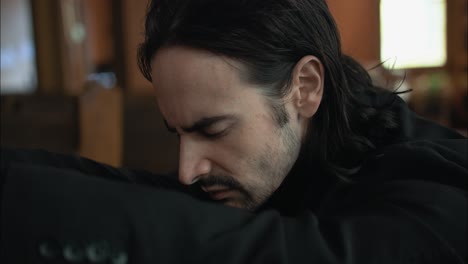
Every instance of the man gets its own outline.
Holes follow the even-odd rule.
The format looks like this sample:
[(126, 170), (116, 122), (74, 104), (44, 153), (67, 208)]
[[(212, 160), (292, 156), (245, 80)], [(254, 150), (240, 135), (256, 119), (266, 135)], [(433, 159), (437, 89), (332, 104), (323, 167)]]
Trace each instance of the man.
[(145, 39), (139, 50), (139, 61), (143, 74), (153, 83), (157, 101), (167, 127), (179, 137), (180, 158), (177, 182), (145, 172), (113, 168), (84, 159), (42, 152), (4, 151), (2, 161), (5, 178), (2, 211), (2, 246), (6, 260), (91, 262), (130, 263), (466, 263), (467, 181), (467, 140), (457, 133), (416, 117), (395, 94), (373, 86), (367, 72), (352, 59), (342, 54), (336, 27), (324, 0), (223, 1), (215, 0), (154, 0), (149, 7), (146, 22)]

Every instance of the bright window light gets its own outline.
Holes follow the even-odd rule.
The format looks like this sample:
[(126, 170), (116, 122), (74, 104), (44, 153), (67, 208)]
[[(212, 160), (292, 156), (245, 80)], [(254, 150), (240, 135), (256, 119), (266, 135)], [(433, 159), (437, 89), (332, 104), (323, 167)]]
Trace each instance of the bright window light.
[(35, 57), (35, 51), (31, 10), (31, 1), (27, 0), (17, 1), (19, 0), (0, 0), (0, 22), (1, 20), (0, 32), (0, 94), (10, 94), (31, 93), (35, 90), (37, 83), (37, 75)]
[(446, 62), (446, 0), (381, 0), (380, 8), (381, 30), (381, 61), (386, 61), (384, 67), (393, 69), (411, 68), (442, 67)]

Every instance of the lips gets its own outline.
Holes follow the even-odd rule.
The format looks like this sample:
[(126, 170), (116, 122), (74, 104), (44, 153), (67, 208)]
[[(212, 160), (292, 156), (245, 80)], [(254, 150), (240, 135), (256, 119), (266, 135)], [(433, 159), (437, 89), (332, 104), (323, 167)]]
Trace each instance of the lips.
[(202, 190), (208, 193), (213, 200), (222, 200), (228, 198), (233, 190), (224, 186), (213, 186), (207, 187), (201, 186)]
[(234, 191), (230, 190), (227, 190), (229, 189), (223, 191), (209, 192), (210, 197), (214, 200), (222, 200), (226, 199), (230, 197), (232, 192)]
[(207, 187), (205, 186), (201, 186), (201, 189), (206, 192), (215, 192), (229, 190), (229, 188), (225, 186), (219, 185), (212, 185)]

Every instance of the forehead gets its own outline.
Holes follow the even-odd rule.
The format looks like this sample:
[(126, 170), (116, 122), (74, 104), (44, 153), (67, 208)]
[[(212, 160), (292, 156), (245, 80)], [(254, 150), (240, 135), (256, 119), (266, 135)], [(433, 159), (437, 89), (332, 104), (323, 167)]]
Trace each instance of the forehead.
[(220, 56), (203, 50), (195, 49), (183, 46), (175, 46), (163, 48), (156, 53), (152, 61), (152, 76), (156, 91), (161, 90), (157, 85), (163, 85), (169, 84), (174, 85), (183, 84), (188, 88), (212, 88), (211, 83), (217, 83), (221, 81), (227, 84), (212, 91), (215, 92), (230, 84), (240, 84), (241, 70), (243, 68), (242, 64), (226, 57)]
[(185, 47), (176, 46), (160, 49), (152, 60), (152, 78), (158, 104), (163, 115), (168, 121), (173, 120), (189, 122), (196, 118), (201, 118), (211, 115), (230, 114), (247, 103), (245, 97), (252, 97), (257, 90), (241, 79), (242, 65), (236, 61), (204, 51)]

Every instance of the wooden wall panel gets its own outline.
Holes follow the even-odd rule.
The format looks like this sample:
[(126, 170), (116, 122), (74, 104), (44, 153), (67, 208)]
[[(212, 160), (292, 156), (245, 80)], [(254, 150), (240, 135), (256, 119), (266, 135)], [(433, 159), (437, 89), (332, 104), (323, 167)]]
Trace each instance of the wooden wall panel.
[(155, 99), (150, 96), (140, 95), (136, 96), (126, 96), (124, 103), (124, 140), (123, 165), (128, 167), (144, 169), (157, 172), (165, 172), (177, 170), (178, 150), (178, 145), (176, 136), (168, 132), (163, 122), (163, 118), (157, 109)]
[(114, 44), (115, 38), (113, 32), (113, 13), (112, 0), (85, 0), (84, 9), (85, 9), (86, 25), (88, 40), (88, 53), (89, 51), (90, 62), (94, 67), (98, 65), (109, 65), (113, 63), (114, 59)]
[(38, 80), (38, 93), (43, 94), (57, 94), (62, 92), (64, 83), (64, 75), (61, 74), (63, 67), (63, 62), (61, 59), (61, 50), (62, 50), (60, 29), (57, 25), (57, 17), (59, 17), (59, 9), (56, 0), (43, 0), (41, 1), (31, 1), (31, 4), (34, 21), (34, 28), (36, 51), (36, 57)]
[(85, 48), (86, 42), (86, 34), (84, 26), (83, 1), (79, 0), (44, 0), (40, 1), (31, 1), (34, 25), (38, 79), (38, 92), (41, 94), (56, 94), (77, 95), (81, 94), (88, 71), (87, 66), (88, 55)]
[(148, 0), (121, 0), (122, 8), (122, 33), (124, 44), (123, 46), (125, 59), (125, 84), (128, 92), (133, 93), (142, 93), (147, 94), (152, 93), (152, 87), (150, 82), (146, 80), (140, 72), (137, 63), (137, 47), (142, 42), (144, 34), (144, 21)]
[(80, 138), (78, 151), (83, 156), (114, 166), (120, 166), (122, 159), (122, 134), (123, 130), (122, 123), (122, 97), (119, 89), (108, 90), (101, 87), (96, 84), (88, 83), (86, 93), (79, 98), (79, 131)]
[(350, 55), (366, 66), (374, 64), (380, 60), (380, 31), (379, 0), (328, 0), (329, 7), (338, 25), (341, 34), (343, 51), (347, 54)]
[(0, 145), (4, 146), (26, 148), (38, 148), (65, 153), (74, 153), (78, 146), (78, 103), (75, 97), (61, 96), (2, 96), (0, 99)]

